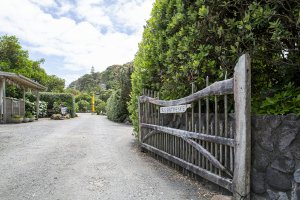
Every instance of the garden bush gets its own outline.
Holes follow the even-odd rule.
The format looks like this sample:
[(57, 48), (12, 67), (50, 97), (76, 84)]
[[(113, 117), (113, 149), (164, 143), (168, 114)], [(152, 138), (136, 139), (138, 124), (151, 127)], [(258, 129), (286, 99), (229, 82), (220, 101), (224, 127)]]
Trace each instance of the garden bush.
[(75, 98), (76, 106), (77, 112), (81, 112), (85, 113), (86, 112), (90, 112), (91, 110), (91, 104), (92, 96), (90, 94), (86, 93), (82, 93), (78, 95)]
[(128, 112), (126, 106), (126, 101), (124, 101), (121, 97), (121, 91), (119, 90), (117, 90), (113, 92), (109, 99), (108, 99), (106, 108), (106, 112), (108, 119), (117, 122), (123, 122), (126, 118), (128, 116)]
[(76, 104), (76, 108), (78, 109), (77, 112), (87, 112), (91, 110), (91, 103), (83, 99), (81, 100), (79, 100)]
[(95, 110), (98, 115), (102, 114), (106, 114), (106, 103), (104, 101), (97, 99), (95, 101)]
[[(35, 116), (36, 116), (36, 105), (35, 101), (33, 102), (32, 102), (28, 99), (26, 99), (25, 102), (25, 111), (26, 113), (30, 113)], [(40, 101), (39, 104), (39, 116), (37, 117), (41, 118), (46, 117), (48, 116), (47, 109), (48, 103), (44, 101)]]
[(42, 100), (48, 102), (48, 109), (53, 109), (54, 107), (54, 105), (55, 101), (57, 106), (57, 104), (61, 105), (64, 104), (64, 106), (66, 106), (72, 118), (75, 116), (75, 108), (74, 97), (72, 94), (64, 93), (51, 93), (43, 92), (41, 93), (40, 94), (40, 100)]
[[(40, 100), (43, 101), (47, 102), (47, 109), (50, 110), (55, 111), (56, 113), (55, 108), (57, 111), (57, 105), (61, 105), (64, 104), (68, 109), (69, 114), (70, 112), (71, 117), (74, 117), (75, 115), (75, 108), (74, 97), (72, 94), (64, 93), (55, 93), (41, 92), (40, 95)], [(30, 100), (29, 101), (33, 102), (37, 99), (36, 98), (32, 93), (26, 93), (26, 97)], [(54, 113), (50, 113), (48, 114), (52, 114)]]

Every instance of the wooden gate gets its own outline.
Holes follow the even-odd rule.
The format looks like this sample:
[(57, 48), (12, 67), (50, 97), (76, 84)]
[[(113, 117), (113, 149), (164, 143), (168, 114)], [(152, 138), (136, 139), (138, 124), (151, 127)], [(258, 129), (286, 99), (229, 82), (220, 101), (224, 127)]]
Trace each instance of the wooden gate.
[[(144, 95), (139, 97), (139, 140), (141, 143), (141, 147), (167, 160), (174, 165), (179, 166), (223, 187), (232, 192), (235, 199), (250, 199), (251, 135), (251, 120), (250, 116), (251, 104), (251, 83), (250, 58), (248, 54), (244, 54), (239, 59), (238, 63), (236, 64), (233, 78), (218, 82), (208, 85), (208, 78), (206, 88), (194, 93), (188, 96), (177, 100), (164, 101), (159, 99), (159, 94), (148, 90), (144, 90)], [(228, 101), (234, 98), (234, 114), (229, 114)], [(212, 111), (210, 103), (213, 99), (214, 103)], [(219, 111), (222, 106), (222, 112)], [(221, 101), (222, 105), (218, 105)]]

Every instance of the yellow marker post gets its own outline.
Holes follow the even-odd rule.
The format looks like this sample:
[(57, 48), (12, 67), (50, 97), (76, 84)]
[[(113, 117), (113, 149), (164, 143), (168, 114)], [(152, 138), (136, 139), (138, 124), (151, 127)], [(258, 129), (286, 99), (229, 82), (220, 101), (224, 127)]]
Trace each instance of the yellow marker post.
[(92, 99), (92, 113), (96, 112), (95, 111), (95, 96), (93, 92)]

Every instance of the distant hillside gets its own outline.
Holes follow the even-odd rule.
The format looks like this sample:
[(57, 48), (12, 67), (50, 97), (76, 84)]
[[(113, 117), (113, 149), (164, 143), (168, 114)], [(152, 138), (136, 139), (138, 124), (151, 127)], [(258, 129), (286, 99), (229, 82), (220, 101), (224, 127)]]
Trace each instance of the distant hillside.
[(99, 88), (106, 86), (106, 89), (116, 89), (120, 87), (119, 85), (120, 83), (120, 79), (122, 79), (121, 74), (125, 71), (132, 71), (133, 63), (134, 62), (130, 62), (123, 65), (113, 65), (108, 67), (105, 71), (101, 72), (96, 72), (92, 69), (90, 74), (86, 74), (71, 83), (68, 87), (69, 88), (73, 88), (82, 92), (88, 92), (95, 91), (99, 90)]

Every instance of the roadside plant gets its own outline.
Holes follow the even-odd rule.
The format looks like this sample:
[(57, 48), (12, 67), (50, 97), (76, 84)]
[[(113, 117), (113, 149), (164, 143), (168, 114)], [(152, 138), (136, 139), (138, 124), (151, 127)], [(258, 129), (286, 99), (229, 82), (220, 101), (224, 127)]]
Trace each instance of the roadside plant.
[(33, 116), (31, 112), (25, 112), (25, 117), (28, 118), (32, 118)]

